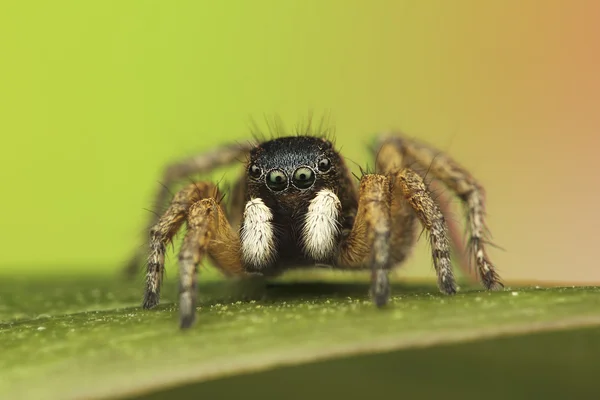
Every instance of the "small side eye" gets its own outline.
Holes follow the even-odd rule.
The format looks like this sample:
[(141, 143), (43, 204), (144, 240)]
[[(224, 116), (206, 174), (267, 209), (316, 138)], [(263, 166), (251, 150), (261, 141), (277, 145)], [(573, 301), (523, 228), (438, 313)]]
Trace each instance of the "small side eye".
[(293, 179), (293, 183), (297, 188), (302, 189), (306, 189), (312, 186), (315, 181), (315, 175), (312, 169), (305, 167), (300, 167), (294, 172)]
[(248, 173), (250, 177), (255, 178), (259, 178), (262, 174), (262, 172), (261, 168), (254, 164), (252, 164), (249, 168)]
[(283, 171), (279, 170), (271, 170), (266, 177), (266, 183), (269, 188), (274, 191), (281, 191), (287, 188), (288, 184), (288, 180), (286, 175)]
[(329, 159), (327, 158), (323, 158), (318, 161), (318, 168), (320, 172), (325, 172), (329, 171), (331, 167), (331, 163)]

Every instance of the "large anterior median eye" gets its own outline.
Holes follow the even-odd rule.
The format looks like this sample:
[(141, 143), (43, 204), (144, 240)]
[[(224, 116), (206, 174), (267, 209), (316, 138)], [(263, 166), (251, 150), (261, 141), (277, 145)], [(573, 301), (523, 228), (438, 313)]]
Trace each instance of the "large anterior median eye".
[(293, 183), (297, 188), (302, 189), (306, 189), (312, 186), (315, 180), (315, 175), (312, 169), (305, 167), (300, 167), (294, 172), (293, 179)]
[(269, 188), (274, 191), (281, 191), (287, 188), (288, 184), (288, 180), (286, 175), (283, 171), (275, 169), (269, 172), (266, 177), (266, 183)]

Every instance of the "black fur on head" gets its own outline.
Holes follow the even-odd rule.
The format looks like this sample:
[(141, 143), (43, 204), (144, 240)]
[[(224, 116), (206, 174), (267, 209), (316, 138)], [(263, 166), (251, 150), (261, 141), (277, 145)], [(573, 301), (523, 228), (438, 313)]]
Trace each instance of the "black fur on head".
[(279, 137), (260, 144), (251, 151), (247, 168), (248, 196), (253, 197), (259, 197), (273, 210), (279, 214), (294, 214), (307, 205), (317, 192), (325, 188), (336, 192), (341, 178), (342, 158), (328, 139), (307, 135)]

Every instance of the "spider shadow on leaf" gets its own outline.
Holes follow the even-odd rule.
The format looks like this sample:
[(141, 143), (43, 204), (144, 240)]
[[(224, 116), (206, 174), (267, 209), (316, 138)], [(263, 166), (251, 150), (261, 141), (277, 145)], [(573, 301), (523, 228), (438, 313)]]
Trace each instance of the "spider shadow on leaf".
[[(350, 298), (364, 300), (369, 299), (368, 289), (368, 282), (347, 281), (347, 282), (319, 280), (312, 279), (287, 281), (278, 279), (272, 280), (256, 277), (250, 279), (228, 280), (204, 283), (199, 285), (199, 305), (208, 306), (220, 303), (229, 303), (239, 301), (257, 301), (263, 303), (276, 303), (286, 301), (323, 301), (330, 300), (334, 301)], [(395, 282), (391, 284), (392, 295), (428, 293), (436, 293), (435, 283), (430, 284), (424, 283), (417, 284), (411, 283)]]

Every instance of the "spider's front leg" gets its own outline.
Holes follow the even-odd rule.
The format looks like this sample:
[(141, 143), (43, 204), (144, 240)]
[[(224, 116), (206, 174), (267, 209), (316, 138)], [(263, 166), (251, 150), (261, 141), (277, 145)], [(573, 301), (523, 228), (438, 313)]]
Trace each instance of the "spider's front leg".
[[(443, 293), (455, 294), (457, 290), (450, 261), (450, 247), (445, 219), (440, 209), (433, 199), (420, 176), (408, 168), (386, 175), (370, 174), (362, 176), (359, 193), (358, 211), (352, 229), (342, 242), (338, 259), (338, 264), (349, 267), (360, 267), (367, 260), (372, 272), (372, 283), (371, 292), (375, 305), (382, 306), (388, 302), (390, 292), (388, 274), (391, 265), (390, 248), (392, 229), (391, 225), (392, 195), (401, 193), (402, 198), (392, 199), (397, 202), (407, 202), (417, 216), (428, 233), (435, 268), (438, 278), (438, 286)], [(408, 227), (398, 227), (397, 231), (413, 227), (409, 225)], [(395, 190), (398, 186), (401, 190)]]
[(173, 237), (179, 230), (186, 218), (190, 206), (195, 202), (205, 197), (209, 197), (212, 185), (204, 183), (191, 184), (181, 190), (176, 194), (167, 210), (149, 230), (149, 254), (147, 263), (145, 293), (142, 305), (145, 309), (152, 308), (159, 304), (161, 286), (164, 274), (164, 266), (166, 246), (172, 241)]
[(150, 230), (150, 254), (148, 260), (144, 300), (142, 306), (147, 309), (155, 307), (159, 302), (160, 291), (164, 270), (164, 259), (166, 247), (185, 220), (188, 229), (181, 248), (179, 257), (180, 273), (180, 323), (182, 328), (187, 328), (193, 323), (195, 314), (197, 271), (198, 265), (205, 255), (209, 255), (223, 272), (230, 274), (243, 274), (243, 268), (240, 257), (240, 244), (238, 236), (232, 228), (218, 202), (216, 189), (212, 183), (203, 182), (190, 185), (178, 192), (167, 210)]
[[(252, 143), (245, 143), (241, 144), (232, 144), (215, 148), (205, 152), (169, 165), (164, 170), (160, 186), (154, 197), (154, 202), (153, 213), (148, 223), (148, 230), (156, 227), (159, 222), (158, 214), (168, 203), (170, 191), (176, 183), (197, 174), (210, 172), (213, 169), (231, 164), (241, 157), (244, 157), (252, 147)], [(125, 276), (134, 277), (145, 255), (144, 253), (145, 249), (141, 248), (133, 253), (125, 266), (124, 270)], [(180, 215), (177, 211), (174, 215)]]
[(337, 263), (343, 266), (353, 268), (359, 268), (367, 261), (371, 270), (371, 295), (375, 304), (380, 307), (388, 303), (390, 292), (388, 273), (390, 266), (390, 255), (389, 248), (391, 229), (390, 211), (391, 207), (391, 187), (388, 177), (375, 174), (367, 174), (362, 177), (359, 190), (358, 208), (352, 229), (342, 241)]
[(243, 268), (240, 256), (240, 243), (238, 235), (234, 232), (226, 217), (224, 212), (213, 196), (196, 202), (190, 207), (187, 218), (188, 231), (183, 241), (179, 256), (179, 277), (180, 281), (179, 292), (180, 328), (189, 328), (195, 320), (195, 310), (197, 294), (197, 285), (198, 265), (205, 255), (209, 255), (220, 269), (227, 274), (232, 275), (243, 274)]

